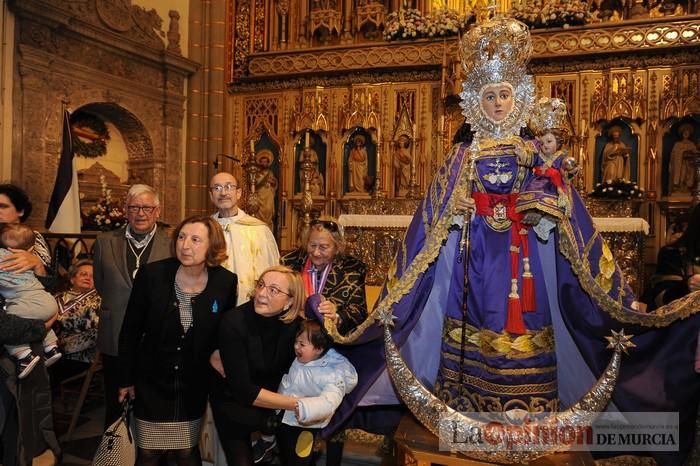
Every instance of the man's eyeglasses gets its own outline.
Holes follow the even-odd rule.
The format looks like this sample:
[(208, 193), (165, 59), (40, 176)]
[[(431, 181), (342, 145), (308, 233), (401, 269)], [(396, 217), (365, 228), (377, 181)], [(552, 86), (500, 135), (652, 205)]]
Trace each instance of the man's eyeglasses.
[(327, 220), (321, 220), (315, 219), (317, 220), (312, 220), (310, 224), (311, 227), (318, 225), (320, 225), (325, 229), (332, 232), (338, 232), (339, 230), (338, 224), (336, 222)]
[(256, 290), (259, 292), (267, 288), (270, 295), (273, 298), (277, 297), (280, 293), (290, 297), (293, 295), (283, 291), (277, 287), (273, 285), (266, 285), (264, 281), (260, 280), (256, 284)]
[(140, 210), (144, 212), (147, 215), (151, 215), (157, 207), (158, 206), (148, 206), (132, 205), (128, 205), (127, 207), (127, 211), (132, 214), (138, 214)]
[(212, 193), (230, 192), (239, 188), (239, 186), (229, 183), (228, 184), (222, 185), (215, 185), (209, 188)]

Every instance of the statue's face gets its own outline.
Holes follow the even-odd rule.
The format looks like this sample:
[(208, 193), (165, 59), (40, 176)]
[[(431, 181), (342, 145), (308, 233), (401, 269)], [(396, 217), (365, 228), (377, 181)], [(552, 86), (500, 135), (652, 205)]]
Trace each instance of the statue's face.
[(271, 157), (266, 153), (262, 154), (259, 154), (257, 160), (259, 165), (263, 167), (267, 167), (271, 166), (272, 162)]
[(511, 85), (507, 83), (500, 83), (485, 86), (481, 93), (481, 105), (482, 109), (488, 118), (496, 123), (500, 122), (509, 116), (513, 109), (513, 91)]
[(554, 154), (557, 151), (558, 147), (556, 136), (550, 132), (545, 134), (541, 138), (541, 143), (542, 143), (541, 147), (542, 153), (549, 156)]

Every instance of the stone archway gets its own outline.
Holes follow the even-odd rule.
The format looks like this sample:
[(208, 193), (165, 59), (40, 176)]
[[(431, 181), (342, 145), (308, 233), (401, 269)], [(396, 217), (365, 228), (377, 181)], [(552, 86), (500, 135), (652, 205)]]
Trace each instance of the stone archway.
[[(97, 102), (84, 105), (77, 109), (91, 113), (99, 117), (105, 121), (111, 122), (120, 132), (125, 142), (130, 161), (133, 160), (153, 159), (154, 155), (154, 150), (151, 138), (143, 123), (132, 113), (123, 107), (113, 102)], [(131, 177), (130, 172), (129, 183), (135, 182)], [(148, 182), (144, 180), (138, 180), (141, 182)]]
[(197, 68), (197, 64), (183, 57), (173, 47), (168, 47), (161, 41), (162, 23), (154, 11), (149, 12), (127, 0), (120, 3), (119, 10), (107, 9), (104, 2), (86, 2), (79, 7), (63, 0), (10, 0), (8, 4), (16, 16), (16, 36), (13, 104), (12, 179), (26, 188), (36, 208), (28, 222), (33, 226), (42, 227), (55, 177), (61, 145), (62, 104), (86, 110), (115, 125), (123, 136), (128, 154), (128, 184), (145, 183), (154, 187), (161, 196), (161, 219), (172, 226), (181, 220), (183, 190), (182, 173), (185, 90), (185, 81)]
[[(112, 199), (121, 205), (130, 185), (137, 183), (145, 183), (153, 186), (153, 179), (160, 176), (154, 176), (147, 170), (142, 170), (144, 162), (154, 161), (154, 150), (152, 138), (147, 129), (137, 116), (127, 109), (113, 102), (95, 102), (86, 104), (74, 110), (73, 114), (84, 112), (93, 115), (117, 130), (126, 150), (125, 171), (129, 174), (119, 177), (120, 171), (112, 171), (116, 163), (113, 159), (106, 163), (104, 158), (100, 157), (79, 162), (82, 167), (78, 166), (78, 177), (80, 185), (81, 207), (84, 212), (102, 196), (102, 183), (100, 179), (104, 176), (104, 181), (111, 194)], [(131, 169), (132, 161), (142, 169), (137, 170)], [(113, 140), (116, 135), (112, 134)]]

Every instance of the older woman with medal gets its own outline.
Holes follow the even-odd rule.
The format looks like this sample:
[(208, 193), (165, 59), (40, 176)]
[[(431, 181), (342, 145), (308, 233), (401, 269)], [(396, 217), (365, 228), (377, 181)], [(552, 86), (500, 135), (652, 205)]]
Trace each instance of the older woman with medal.
[(302, 239), (303, 248), (290, 252), (281, 258), (282, 264), (302, 273), (307, 298), (312, 297), (313, 309), (333, 323), (340, 334), (344, 334), (354, 329), (358, 324), (366, 319), (367, 309), (365, 286), (366, 265), (357, 259), (344, 253), (345, 239), (342, 226), (332, 219), (312, 221), (308, 230)]
[(217, 348), (216, 339), (221, 313), (235, 306), (237, 295), (237, 277), (220, 265), (226, 258), (226, 244), (221, 226), (209, 216), (194, 216), (184, 220), (174, 231), (175, 257), (142, 265), (137, 273), (119, 338), (119, 363), (121, 372), (119, 400), (134, 399), (134, 433), (138, 452), (137, 465), (158, 465), (163, 455), (172, 450), (178, 466), (201, 465), (198, 447), (202, 417), (205, 411), (213, 369), (208, 364), (209, 357)]
[[(328, 430), (344, 423), (356, 405), (397, 403), (398, 394), (430, 430), (437, 433), (436, 419), (424, 416), (423, 410), (449, 408), (459, 411), (521, 412), (556, 412), (570, 407), (586, 394), (593, 410), (603, 410), (609, 399), (592, 389), (598, 382), (614, 386), (612, 409), (631, 411), (681, 411), (681, 451), (669, 454), (664, 464), (680, 464), (692, 441), (700, 381), (693, 370), (700, 295), (670, 305), (659, 314), (639, 313), (639, 305), (575, 191), (569, 186), (571, 214), (559, 216), (554, 233), (540, 240), (531, 226), (551, 211), (552, 195), (536, 191), (524, 192), (537, 165), (538, 142), (520, 136), (535, 108), (535, 85), (525, 66), (533, 49), (527, 26), (510, 18), (494, 18), (477, 25), (463, 36), (459, 50), (465, 74), (461, 103), (463, 114), (474, 135), (473, 142), (456, 144), (434, 177), (399, 249), (379, 300), (369, 317), (381, 320), (389, 331), (362, 322), (353, 336), (355, 343), (380, 337), (391, 338), (391, 345), (355, 345), (348, 357), (358, 369), (360, 384), (343, 402)], [(607, 337), (623, 328), (640, 337), (633, 340), (637, 345), (624, 359), (616, 385), (605, 377), (610, 354)], [(492, 452), (497, 462), (510, 462), (508, 448)]]

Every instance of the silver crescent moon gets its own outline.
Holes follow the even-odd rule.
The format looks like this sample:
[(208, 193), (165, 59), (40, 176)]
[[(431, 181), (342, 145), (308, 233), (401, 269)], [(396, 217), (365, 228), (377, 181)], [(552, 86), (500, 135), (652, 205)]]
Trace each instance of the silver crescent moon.
[[(452, 409), (435, 396), (420, 383), (402, 358), (391, 336), (390, 326), (385, 320), (384, 331), (385, 354), (388, 372), (400, 397), (418, 420), (431, 432), (447, 444), (453, 444), (453, 438), (467, 438), (468, 433), (485, 431), (486, 422), (469, 417)], [(625, 335), (624, 330), (619, 333), (613, 332), (613, 337), (607, 337), (614, 352), (606, 369), (593, 387), (580, 399), (565, 411), (554, 413), (545, 420), (530, 423), (529, 426), (546, 428), (570, 426), (574, 427), (589, 426), (610, 401), (617, 379), (621, 363), (621, 354), (628, 347), (634, 346), (629, 340), (631, 336)], [(460, 451), (464, 455), (478, 460), (508, 464), (528, 462), (557, 451), (567, 451), (569, 447), (565, 445), (544, 451), (497, 449), (493, 451), (480, 450)], [(441, 421), (447, 425), (452, 426), (440, 428)]]

